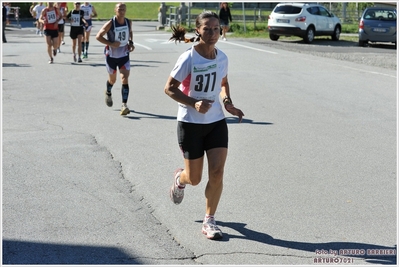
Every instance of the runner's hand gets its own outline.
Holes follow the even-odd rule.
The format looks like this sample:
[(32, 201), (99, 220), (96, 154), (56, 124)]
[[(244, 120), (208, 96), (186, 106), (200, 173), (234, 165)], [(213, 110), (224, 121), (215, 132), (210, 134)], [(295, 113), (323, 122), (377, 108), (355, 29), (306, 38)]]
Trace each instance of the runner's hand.
[(209, 111), (209, 110), (212, 106), (213, 101), (205, 99), (204, 100), (200, 100), (195, 103), (195, 109), (199, 112), (203, 114), (204, 114)]
[(225, 108), (229, 113), (233, 115), (238, 116), (240, 124), (242, 122), (242, 118), (244, 115), (244, 113), (239, 109), (233, 106), (235, 105), (232, 104), (227, 104), (226, 103)]

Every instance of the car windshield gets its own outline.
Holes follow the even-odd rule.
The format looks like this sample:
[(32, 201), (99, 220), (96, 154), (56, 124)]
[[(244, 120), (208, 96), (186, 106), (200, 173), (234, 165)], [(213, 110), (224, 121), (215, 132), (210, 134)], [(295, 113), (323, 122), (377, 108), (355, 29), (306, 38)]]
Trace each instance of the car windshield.
[(394, 12), (391, 10), (378, 10), (372, 9), (374, 10), (369, 10), (365, 12), (363, 19), (366, 20), (379, 20), (392, 21), (396, 21), (397, 17), (396, 16), (396, 12)]
[(301, 13), (302, 9), (301, 7), (290, 6), (288, 5), (284, 5), (282, 6), (277, 6), (273, 12), (275, 13), (284, 14), (297, 14)]

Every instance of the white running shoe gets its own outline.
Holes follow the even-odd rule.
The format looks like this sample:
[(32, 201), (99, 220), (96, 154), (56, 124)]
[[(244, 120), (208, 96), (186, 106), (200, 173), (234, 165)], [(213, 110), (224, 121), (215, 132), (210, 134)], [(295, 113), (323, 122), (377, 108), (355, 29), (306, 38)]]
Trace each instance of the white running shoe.
[(177, 184), (177, 180), (180, 176), (180, 175), (183, 170), (182, 168), (177, 168), (174, 173), (173, 184), (171, 188), (170, 189), (170, 197), (173, 203), (175, 204), (179, 204), (182, 202), (184, 195), (184, 188), (179, 187)]
[(126, 103), (123, 103), (121, 109), (121, 113), (119, 114), (124, 115), (126, 115), (130, 113), (130, 112), (129, 108), (128, 108)]
[(208, 239), (212, 239), (213, 240), (222, 238), (223, 235), (221, 230), (217, 226), (215, 221), (214, 218), (209, 218), (211, 219), (204, 220), (202, 227), (202, 233), (205, 234)]

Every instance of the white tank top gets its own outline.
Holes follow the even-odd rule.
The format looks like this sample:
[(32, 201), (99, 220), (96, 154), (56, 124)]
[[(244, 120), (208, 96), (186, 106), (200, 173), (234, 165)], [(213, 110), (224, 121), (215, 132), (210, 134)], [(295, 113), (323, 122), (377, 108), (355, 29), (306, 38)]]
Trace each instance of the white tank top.
[(91, 19), (92, 10), (93, 10), (92, 6), (90, 3), (89, 5), (85, 6), (87, 5), (82, 5), (81, 8), (81, 10), (85, 11), (84, 12), (84, 19), (87, 20)]
[(208, 112), (204, 114), (200, 113), (193, 107), (178, 103), (178, 111), (177, 120), (185, 122), (204, 124), (212, 123), (220, 120), (226, 117), (225, 116), (220, 101), (221, 83), (223, 78), (226, 77), (228, 69), (228, 58), (223, 52), (217, 49), (215, 51), (216, 55), (216, 59), (207, 59), (198, 54), (193, 46), (181, 55), (171, 73), (171, 77), (172, 77), (181, 82), (180, 90), (185, 94), (196, 99), (206, 99), (214, 101)]

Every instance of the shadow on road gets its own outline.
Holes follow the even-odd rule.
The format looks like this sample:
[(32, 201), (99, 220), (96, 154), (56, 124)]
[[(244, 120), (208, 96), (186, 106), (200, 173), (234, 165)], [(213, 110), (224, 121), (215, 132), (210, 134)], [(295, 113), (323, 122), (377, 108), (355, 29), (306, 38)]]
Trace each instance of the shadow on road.
[[(312, 43), (310, 45), (325, 46), (342, 47), (354, 46), (358, 46), (358, 43), (355, 41), (342, 40), (336, 41), (329, 39), (317, 38), (319, 39), (314, 39)], [(309, 45), (310, 44), (305, 43), (302, 39), (295, 40), (285, 39), (287, 40), (281, 39), (283, 40), (279, 40), (279, 42), (290, 43), (301, 44), (309, 46)]]
[(25, 64), (8, 63), (7, 63), (3, 63), (2, 66), (5, 67), (31, 67), (31, 65)]
[[(323, 251), (330, 252), (330, 250), (339, 252), (341, 250), (364, 250), (364, 256), (361, 252), (359, 255), (337, 255), (335, 256), (360, 258), (365, 260), (366, 262), (374, 264), (396, 264), (397, 261), (396, 256), (396, 252), (397, 246), (392, 247), (354, 242), (335, 242), (319, 243), (301, 242), (276, 239), (267, 234), (247, 229), (245, 223), (237, 223), (218, 221), (218, 225), (221, 226), (230, 228), (240, 233), (242, 235), (235, 235), (224, 232), (222, 242), (234, 238), (250, 240), (262, 243), (269, 245), (304, 251), (310, 252), (314, 252), (314, 259), (325, 256), (332, 257), (335, 255), (324, 253), (326, 254), (317, 254), (316, 251)], [(368, 253), (378, 249), (393, 251), (391, 250), (395, 250), (395, 255), (377, 255), (373, 253)], [(199, 223), (203, 221), (195, 221)]]
[[(177, 120), (176, 116), (169, 116), (161, 115), (150, 113), (134, 111), (135, 110), (129, 110), (131, 111), (130, 115), (126, 116), (127, 118), (132, 119), (138, 120), (143, 119), (158, 119)], [(258, 122), (248, 119), (244, 119), (244, 117), (241, 123), (253, 124), (262, 125), (271, 125), (274, 123), (268, 122)], [(237, 117), (226, 117), (226, 120), (228, 124), (238, 124), (239, 122)], [(114, 110), (119, 112), (121, 110), (119, 109), (114, 109)], [(142, 115), (144, 116), (136, 116), (138, 115)], [(137, 114), (137, 115), (132, 115), (134, 114), (132, 113)]]
[(10, 240), (3, 240), (3, 264), (142, 264), (141, 262), (136, 260), (133, 256), (125, 253), (120, 248), (112, 247), (90, 246), (66, 244), (56, 244), (33, 242)]
[[(269, 122), (257, 122), (250, 119), (247, 119), (243, 118), (241, 124), (248, 124), (265, 125), (273, 125), (273, 123)], [(226, 120), (228, 124), (239, 124), (239, 119), (236, 117), (226, 117)]]

